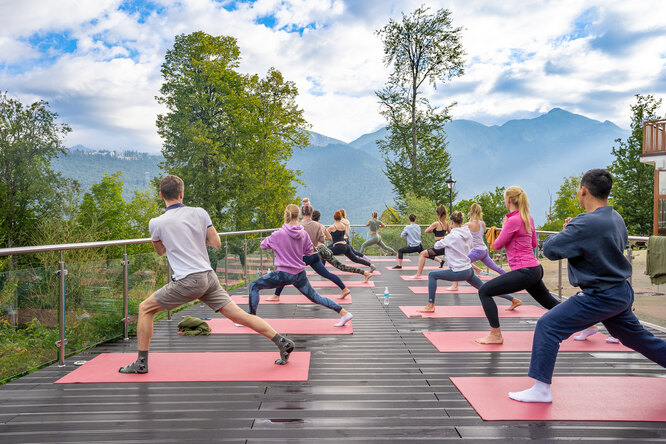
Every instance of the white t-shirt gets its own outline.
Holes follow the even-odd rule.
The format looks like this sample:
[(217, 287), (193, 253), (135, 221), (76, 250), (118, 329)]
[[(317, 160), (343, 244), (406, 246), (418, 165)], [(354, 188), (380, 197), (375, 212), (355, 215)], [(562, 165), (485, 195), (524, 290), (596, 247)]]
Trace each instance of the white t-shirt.
[(164, 214), (156, 218), (151, 219), (149, 223), (149, 229), (152, 241), (161, 241), (165, 248), (169, 263), (174, 273), (172, 278), (179, 280), (193, 273), (212, 270), (206, 246), (206, 235), (208, 227), (212, 226), (211, 218), (203, 208), (195, 207), (188, 207), (181, 204), (176, 204), (167, 208)]

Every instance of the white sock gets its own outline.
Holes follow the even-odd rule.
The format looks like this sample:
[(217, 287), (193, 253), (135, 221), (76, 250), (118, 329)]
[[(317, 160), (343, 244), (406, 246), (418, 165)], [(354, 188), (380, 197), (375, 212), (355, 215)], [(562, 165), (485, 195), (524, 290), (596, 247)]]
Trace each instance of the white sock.
[(519, 392), (509, 392), (509, 397), (514, 400), (524, 402), (542, 402), (547, 403), (552, 402), (552, 397), (550, 385), (537, 380), (534, 385), (529, 389)]
[(341, 317), (339, 322), (333, 325), (336, 327), (340, 327), (344, 326), (347, 322), (353, 318), (353, 316), (352, 314), (348, 312), (347, 314)]
[(579, 341), (583, 341), (587, 339), (587, 337), (591, 336), (595, 334), (599, 331), (596, 327), (591, 327), (582, 331), (576, 336), (574, 336), (574, 340)]
[(606, 338), (605, 342), (608, 343), (620, 343), (619, 339), (616, 338), (612, 336), (610, 336)]
[(243, 324), (235, 323), (233, 324), (237, 327), (244, 327), (244, 326)]

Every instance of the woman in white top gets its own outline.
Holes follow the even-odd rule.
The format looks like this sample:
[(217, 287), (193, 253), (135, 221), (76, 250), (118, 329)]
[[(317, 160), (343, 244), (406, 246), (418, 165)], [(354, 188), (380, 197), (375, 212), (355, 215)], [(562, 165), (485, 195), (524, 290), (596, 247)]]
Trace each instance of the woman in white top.
[[(450, 268), (441, 270), (433, 271), (428, 274), (428, 304), (417, 311), (422, 312), (435, 312), (435, 298), (437, 287), (437, 280), (458, 281), (465, 281), (478, 290), (483, 284), (472, 268), (469, 254), (472, 249), (473, 245), (472, 233), (468, 227), (463, 225), (463, 216), (460, 211), (456, 211), (451, 214), (450, 220), (452, 229), (449, 234), (435, 244), (435, 248), (443, 248), (445, 252), (445, 256)], [(508, 299), (512, 296), (506, 296)]]

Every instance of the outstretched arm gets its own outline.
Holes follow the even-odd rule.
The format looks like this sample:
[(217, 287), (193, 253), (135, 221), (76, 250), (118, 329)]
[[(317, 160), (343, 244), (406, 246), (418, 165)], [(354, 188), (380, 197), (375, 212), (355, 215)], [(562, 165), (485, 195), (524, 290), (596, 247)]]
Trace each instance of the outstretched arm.
[(217, 232), (213, 226), (209, 226), (207, 230), (206, 235), (206, 245), (216, 249), (220, 249), (221, 247), (221, 240)]

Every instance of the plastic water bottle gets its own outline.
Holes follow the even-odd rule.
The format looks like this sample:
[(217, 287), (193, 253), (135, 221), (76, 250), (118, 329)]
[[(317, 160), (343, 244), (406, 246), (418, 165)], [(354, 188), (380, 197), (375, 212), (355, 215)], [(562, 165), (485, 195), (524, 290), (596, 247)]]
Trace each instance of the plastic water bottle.
[(387, 306), (389, 305), (389, 291), (388, 287), (385, 287), (384, 294), (384, 305)]

